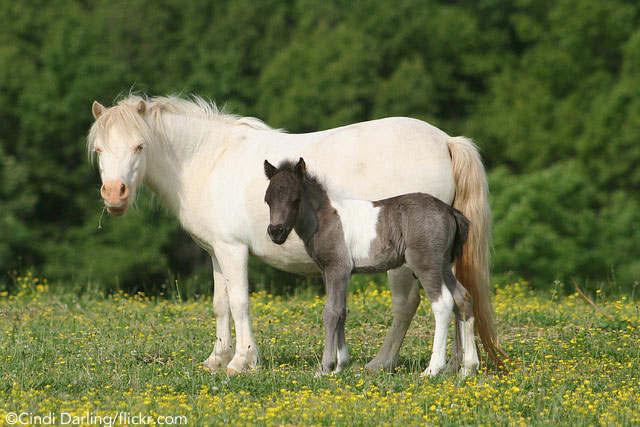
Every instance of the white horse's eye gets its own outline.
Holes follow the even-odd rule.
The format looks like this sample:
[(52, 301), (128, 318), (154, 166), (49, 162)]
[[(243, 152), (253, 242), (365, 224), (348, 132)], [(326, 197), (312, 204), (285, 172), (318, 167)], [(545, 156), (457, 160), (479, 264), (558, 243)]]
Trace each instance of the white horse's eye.
[(98, 147), (95, 147), (94, 150), (94, 152), (98, 154), (102, 153), (102, 149)]
[(139, 153), (143, 150), (144, 146), (144, 144), (139, 144), (134, 150), (135, 153)]

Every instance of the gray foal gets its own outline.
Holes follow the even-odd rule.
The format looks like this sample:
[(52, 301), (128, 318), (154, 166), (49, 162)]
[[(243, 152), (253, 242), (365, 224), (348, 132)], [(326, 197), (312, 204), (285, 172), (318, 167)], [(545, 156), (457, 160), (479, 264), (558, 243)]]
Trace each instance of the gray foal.
[(406, 194), (373, 202), (360, 200), (331, 198), (322, 183), (315, 177), (307, 173), (304, 160), (300, 158), (298, 162), (284, 161), (277, 168), (265, 160), (263, 169), (270, 182), (264, 198), (270, 209), (270, 223), (267, 230), (274, 244), (283, 244), (293, 229), (302, 240), (309, 255), (321, 270), (326, 289), (326, 304), (323, 312), (325, 344), (322, 360), (322, 373), (339, 372), (347, 366), (349, 358), (345, 337), (346, 295), (350, 274), (384, 272), (406, 264), (422, 284), (431, 303), (436, 323), (432, 354), (429, 365), (422, 375), (435, 376), (445, 367), (448, 326), (453, 310), (460, 325), (461, 336), (456, 338), (458, 348), (462, 347), (464, 357), (462, 372), (464, 376), (475, 373), (479, 363), (475, 342), (471, 296), (457, 280), (452, 271), (452, 262), (462, 256), (462, 249), (467, 237), (469, 221), (461, 212), (430, 195), (422, 193)]

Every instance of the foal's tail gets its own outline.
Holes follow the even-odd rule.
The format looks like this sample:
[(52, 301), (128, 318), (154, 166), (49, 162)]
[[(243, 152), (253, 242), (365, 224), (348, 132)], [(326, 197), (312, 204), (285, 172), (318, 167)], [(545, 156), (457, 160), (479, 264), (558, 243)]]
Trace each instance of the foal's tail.
[(498, 345), (491, 300), (491, 291), (489, 265), (489, 256), (491, 233), (491, 222), (492, 218), (488, 196), (488, 186), (485, 171), (477, 148), (473, 141), (464, 137), (450, 137), (447, 142), (452, 161), (452, 169), (456, 190), (453, 206), (463, 212), (471, 222), (463, 256), (456, 261), (456, 275), (458, 279), (471, 295), (473, 299), (473, 307), (476, 329), (484, 348), (488, 355), (497, 365), (502, 366), (508, 357)]
[(463, 247), (468, 238), (469, 228), (470, 221), (457, 209), (451, 208), (452, 213), (454, 216), (456, 224), (456, 230), (452, 247), (451, 254), (451, 262), (462, 259), (463, 255)]

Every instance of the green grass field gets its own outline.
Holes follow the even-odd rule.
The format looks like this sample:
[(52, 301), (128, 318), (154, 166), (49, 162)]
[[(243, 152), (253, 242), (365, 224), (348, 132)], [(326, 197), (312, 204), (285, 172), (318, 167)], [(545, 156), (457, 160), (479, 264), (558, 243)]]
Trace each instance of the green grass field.
[(362, 368), (375, 354), (391, 321), (390, 292), (373, 284), (361, 284), (348, 298), (347, 338), (353, 362), (348, 370), (337, 375), (314, 377), (322, 347), (322, 298), (308, 291), (294, 297), (274, 297), (260, 291), (252, 296), (253, 326), (263, 359), (257, 372), (229, 377), (225, 373), (211, 374), (201, 369), (201, 363), (211, 351), (215, 335), (210, 299), (180, 300), (156, 300), (143, 295), (79, 296), (51, 291), (46, 283), (29, 275), (18, 279), (16, 294), (0, 293), (0, 425), (20, 420), (40, 425), (54, 417), (55, 424), (109, 424), (108, 415), (118, 424), (140, 424), (140, 420), (195, 425), (254, 424), (317, 425), (456, 425), (463, 424), (640, 425), (640, 308), (630, 297), (607, 298), (601, 291), (595, 297), (598, 312), (577, 294), (561, 297), (553, 293), (534, 293), (521, 283), (496, 287), (494, 302), (502, 346), (514, 358), (508, 374), (485, 365), (477, 376), (464, 380), (448, 373), (433, 379), (419, 377), (429, 360), (433, 325), (429, 304), (424, 298), (401, 351), (400, 366), (395, 372), (369, 373)]

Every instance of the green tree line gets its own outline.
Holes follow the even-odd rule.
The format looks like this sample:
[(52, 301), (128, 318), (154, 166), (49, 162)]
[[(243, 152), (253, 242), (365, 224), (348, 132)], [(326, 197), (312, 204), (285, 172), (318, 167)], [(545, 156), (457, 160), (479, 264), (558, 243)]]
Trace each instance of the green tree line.
[[(0, 0), (0, 286), (8, 286), (12, 274), (31, 266), (50, 279), (110, 288), (171, 288), (174, 277), (195, 277), (202, 291), (211, 291), (207, 257), (185, 237), (178, 224), (148, 193), (142, 193), (137, 209), (121, 220), (102, 216), (98, 173), (87, 161), (85, 141), (92, 119), (89, 107), (94, 99), (107, 105), (132, 89), (151, 94), (194, 93), (214, 100), (232, 113), (259, 117), (272, 126), (294, 132), (314, 131), (380, 117), (399, 115), (424, 119), (453, 135), (464, 134), (478, 141), (489, 175), (494, 220), (493, 265), (495, 280), (511, 275), (543, 288), (573, 278), (592, 287), (611, 282), (629, 290), (640, 277), (640, 84), (640, 35), (639, 6), (636, 1), (564, 0), (474, 1), (400, 0), (396, 1), (236, 0), (203, 1), (152, 0), (33, 0), (28, 2)], [(289, 277), (253, 262), (251, 281), (292, 281)]]

